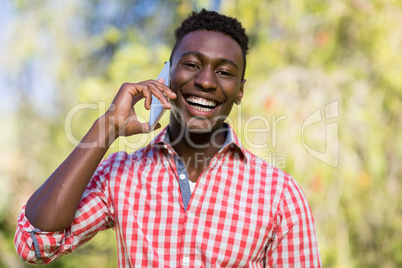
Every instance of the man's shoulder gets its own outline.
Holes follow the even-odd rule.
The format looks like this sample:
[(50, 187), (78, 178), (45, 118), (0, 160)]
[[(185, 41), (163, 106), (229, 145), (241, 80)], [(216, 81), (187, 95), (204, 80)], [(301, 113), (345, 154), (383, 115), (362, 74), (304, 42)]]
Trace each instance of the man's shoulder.
[(103, 176), (107, 177), (122, 173), (123, 171), (126, 172), (136, 165), (136, 162), (141, 161), (144, 150), (144, 147), (138, 150), (130, 153), (125, 151), (121, 151), (110, 153), (98, 166), (95, 175), (102, 177)]
[(245, 154), (245, 158), (250, 169), (254, 171), (262, 174), (266, 174), (267, 177), (274, 177), (279, 178), (286, 181), (293, 179), (291, 175), (284, 171), (280, 168), (274, 165), (268, 161), (268, 159), (259, 156), (253, 153), (248, 150), (244, 150)]
[(278, 170), (278, 171), (283, 172), (282, 170), (269, 162), (268, 159), (267, 159), (255, 154), (252, 152), (246, 149), (244, 151), (247, 162), (248, 162), (251, 164), (257, 164), (252, 167), (255, 168), (266, 168)]
[(117, 163), (131, 162), (135, 160), (140, 158), (144, 153), (145, 148), (140, 149), (133, 152), (121, 151), (114, 152), (109, 154), (102, 162), (101, 165), (106, 166), (114, 165)]
[(125, 161), (130, 158), (131, 153), (130, 155), (128, 152), (124, 151), (120, 151), (109, 154), (107, 157), (103, 160), (109, 163)]

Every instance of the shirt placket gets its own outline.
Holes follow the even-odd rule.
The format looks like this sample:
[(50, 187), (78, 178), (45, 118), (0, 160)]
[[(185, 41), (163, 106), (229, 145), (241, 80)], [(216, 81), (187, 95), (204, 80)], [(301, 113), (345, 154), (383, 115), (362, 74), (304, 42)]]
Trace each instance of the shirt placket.
[(186, 168), (183, 162), (177, 154), (176, 153), (173, 157), (176, 165), (178, 177), (179, 179), (179, 184), (183, 202), (184, 210), (186, 211), (191, 197), (191, 193), (188, 176)]
[(176, 166), (179, 184), (183, 202), (184, 209), (186, 213), (186, 218), (183, 227), (183, 232), (181, 253), (180, 260), (180, 266), (187, 267), (191, 266), (191, 260), (190, 256), (191, 252), (191, 241), (192, 237), (191, 233), (193, 226), (192, 222), (195, 216), (193, 212), (187, 210), (189, 202), (190, 202), (191, 194), (188, 175), (186, 168), (183, 162), (177, 154), (173, 156)]

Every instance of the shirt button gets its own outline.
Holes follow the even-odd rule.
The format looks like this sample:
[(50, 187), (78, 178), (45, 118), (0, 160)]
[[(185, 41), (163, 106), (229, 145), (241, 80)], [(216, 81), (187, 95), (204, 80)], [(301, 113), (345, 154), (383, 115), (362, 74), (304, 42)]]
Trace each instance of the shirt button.
[(190, 219), (194, 219), (195, 218), (195, 214), (194, 213), (190, 211), (188, 214), (188, 218)]
[(186, 175), (185, 174), (181, 174), (180, 173), (179, 178), (182, 180), (186, 179)]
[(190, 261), (189, 256), (188, 258), (187, 256), (183, 258), (183, 263), (185, 264), (189, 264)]

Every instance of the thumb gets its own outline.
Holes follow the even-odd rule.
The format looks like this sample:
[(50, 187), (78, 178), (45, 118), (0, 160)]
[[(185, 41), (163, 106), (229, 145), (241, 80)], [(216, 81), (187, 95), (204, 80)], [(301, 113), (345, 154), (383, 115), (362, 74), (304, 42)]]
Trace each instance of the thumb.
[(147, 129), (146, 133), (149, 133), (158, 129), (161, 128), (161, 124), (160, 123), (156, 123), (158, 124), (152, 129), (154, 130), (150, 130), (149, 123), (145, 123), (148, 125), (145, 127)]
[(136, 121), (138, 122), (133, 122), (133, 124), (128, 124), (125, 129), (125, 135), (123, 136), (130, 136), (134, 135), (139, 134), (149, 133), (149, 124), (147, 123), (143, 123)]

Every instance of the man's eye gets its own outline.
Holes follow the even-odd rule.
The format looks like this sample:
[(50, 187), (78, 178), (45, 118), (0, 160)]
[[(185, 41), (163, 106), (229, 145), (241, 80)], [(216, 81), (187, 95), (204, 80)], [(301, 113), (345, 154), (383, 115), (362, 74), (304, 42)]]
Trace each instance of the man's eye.
[(198, 65), (197, 65), (193, 63), (184, 63), (185, 66), (192, 68), (198, 68)]
[(232, 76), (232, 74), (228, 72), (224, 71), (217, 71), (218, 74), (224, 76)]

